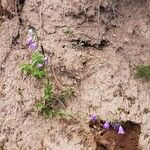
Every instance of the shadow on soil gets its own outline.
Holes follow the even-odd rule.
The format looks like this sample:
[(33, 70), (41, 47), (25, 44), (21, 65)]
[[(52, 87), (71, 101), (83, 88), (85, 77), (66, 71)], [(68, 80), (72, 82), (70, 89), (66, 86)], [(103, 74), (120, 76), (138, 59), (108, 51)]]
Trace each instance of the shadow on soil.
[(89, 126), (94, 135), (94, 138), (97, 145), (97, 149), (95, 150), (140, 150), (139, 145), (139, 137), (141, 132), (141, 128), (139, 124), (134, 123), (130, 121), (129, 121), (122, 123), (122, 127), (123, 126), (125, 130), (125, 134), (121, 135), (116, 132), (117, 131), (112, 128), (111, 128), (108, 130), (107, 130), (102, 127), (103, 123), (103, 121), (99, 121), (101, 122), (94, 122), (96, 123), (91, 122), (90, 121)]

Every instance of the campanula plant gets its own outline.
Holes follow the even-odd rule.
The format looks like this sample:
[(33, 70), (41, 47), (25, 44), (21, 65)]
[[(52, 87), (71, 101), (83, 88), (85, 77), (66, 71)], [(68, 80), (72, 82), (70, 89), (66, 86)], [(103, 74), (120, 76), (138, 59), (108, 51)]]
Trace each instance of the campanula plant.
[[(28, 36), (27, 43), (29, 50), (33, 50), (32, 53), (31, 57), (31, 61), (28, 63), (22, 64), (21, 67), (22, 72), (28, 75), (32, 75), (32, 76), (40, 79), (44, 78), (44, 85), (42, 99), (40, 102), (36, 103), (36, 106), (37, 110), (45, 116), (48, 117), (53, 117), (57, 115), (64, 117), (66, 117), (66, 113), (60, 110), (59, 104), (63, 104), (64, 105), (66, 99), (70, 98), (74, 93), (73, 89), (69, 89), (61, 91), (60, 94), (55, 94), (53, 86), (50, 82), (50, 80), (48, 76), (47, 68), (48, 64), (48, 57), (45, 56), (42, 52), (43, 51), (39, 51), (38, 47), (39, 43), (38, 36), (34, 28), (30, 28), (28, 31)], [(68, 113), (67, 117), (69, 115)]]

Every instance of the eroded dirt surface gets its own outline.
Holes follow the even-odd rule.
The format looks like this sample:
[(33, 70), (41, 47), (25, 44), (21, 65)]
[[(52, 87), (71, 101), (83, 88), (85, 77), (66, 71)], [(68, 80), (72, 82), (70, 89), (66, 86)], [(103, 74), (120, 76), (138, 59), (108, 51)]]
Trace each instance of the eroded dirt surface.
[[(150, 83), (134, 77), (134, 68), (138, 65), (144, 64), (146, 65), (150, 64), (150, 2), (145, 0), (135, 0), (131, 1), (127, 0), (118, 0), (114, 12), (113, 5), (106, 2), (108, 1), (88, 0), (26, 0), (23, 8), (19, 15), (14, 16), (11, 20), (6, 17), (0, 27), (0, 36), (1, 42), (0, 53), (0, 99), (1, 103), (0, 108), (0, 146), (7, 150), (95, 150), (97, 146), (92, 133), (86, 121), (91, 113), (96, 113), (104, 119), (114, 118), (125, 121), (129, 120), (141, 124), (141, 132), (139, 142), (141, 149), (146, 150), (150, 150), (150, 124), (149, 120), (150, 116), (150, 94)], [(68, 100), (67, 111), (78, 114), (78, 121), (73, 120), (65, 122), (56, 118), (52, 119), (46, 119), (38, 114), (33, 108), (36, 102), (41, 99), (42, 87), (40, 81), (21, 74), (20, 68), (20, 64), (30, 59), (31, 52), (28, 51), (26, 45), (26, 37), (29, 25), (33, 25), (36, 29), (50, 62), (49, 68), (53, 66), (57, 77), (59, 81), (64, 87), (71, 86), (75, 88), (76, 96), (75, 98)], [(55, 79), (53, 82), (57, 90)]]

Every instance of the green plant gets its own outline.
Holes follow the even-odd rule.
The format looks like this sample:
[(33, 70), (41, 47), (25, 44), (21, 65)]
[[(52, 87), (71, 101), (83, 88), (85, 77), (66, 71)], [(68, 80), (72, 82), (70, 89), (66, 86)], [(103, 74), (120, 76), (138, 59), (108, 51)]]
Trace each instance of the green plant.
[(73, 90), (70, 90), (62, 91), (60, 95), (57, 96), (53, 91), (53, 86), (49, 82), (44, 85), (43, 95), (43, 99), (42, 97), (43, 101), (42, 102), (38, 102), (36, 105), (37, 110), (41, 112), (45, 117), (53, 117), (58, 115), (62, 117), (66, 117), (68, 114), (62, 111), (60, 111), (59, 103), (63, 104), (62, 103), (64, 104), (65, 100), (71, 96), (73, 95)]
[(150, 80), (150, 66), (140, 66), (136, 68), (136, 75), (139, 77), (144, 78), (148, 80)]
[(43, 54), (40, 53), (40, 52), (36, 52), (32, 54), (32, 59), (31, 63), (22, 64), (21, 67), (22, 72), (26, 74), (32, 74), (32, 76), (39, 78), (41, 78), (45, 76), (46, 76), (46, 74), (44, 68), (44, 58)]
[(43, 99), (46, 100), (51, 101), (53, 96), (53, 89), (52, 84), (46, 83), (48, 84), (45, 84), (44, 90)]

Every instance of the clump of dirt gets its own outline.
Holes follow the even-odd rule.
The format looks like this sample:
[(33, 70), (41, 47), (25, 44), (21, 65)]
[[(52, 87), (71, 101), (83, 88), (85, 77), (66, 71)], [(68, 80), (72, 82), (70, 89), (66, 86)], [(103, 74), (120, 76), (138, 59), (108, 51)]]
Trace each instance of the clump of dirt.
[(103, 128), (104, 121), (103, 123), (102, 119), (101, 121), (92, 122), (92, 121), (89, 122), (89, 126), (94, 135), (94, 138), (97, 144), (97, 149), (95, 150), (140, 150), (139, 145), (139, 137), (141, 132), (141, 128), (140, 125), (130, 121), (123, 122), (122, 125), (123, 126), (125, 130), (125, 134), (118, 134), (116, 130), (113, 128), (112, 127), (108, 130)]

